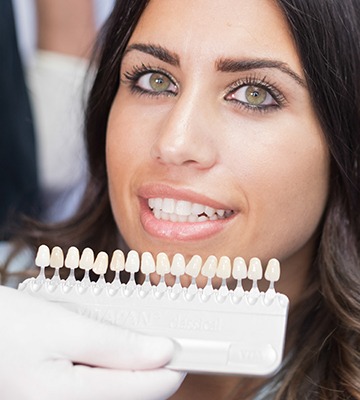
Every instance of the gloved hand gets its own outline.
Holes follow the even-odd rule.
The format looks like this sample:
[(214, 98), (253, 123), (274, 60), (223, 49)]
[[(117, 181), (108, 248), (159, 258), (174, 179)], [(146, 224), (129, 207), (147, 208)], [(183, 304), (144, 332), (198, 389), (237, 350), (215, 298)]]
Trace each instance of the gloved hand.
[(185, 375), (161, 367), (169, 361), (173, 352), (173, 345), (170, 339), (147, 336), (85, 318), (56, 304), (32, 297), (16, 290), (0, 286), (0, 398), (4, 400), (109, 400), (116, 399), (135, 400), (166, 399), (177, 390)]

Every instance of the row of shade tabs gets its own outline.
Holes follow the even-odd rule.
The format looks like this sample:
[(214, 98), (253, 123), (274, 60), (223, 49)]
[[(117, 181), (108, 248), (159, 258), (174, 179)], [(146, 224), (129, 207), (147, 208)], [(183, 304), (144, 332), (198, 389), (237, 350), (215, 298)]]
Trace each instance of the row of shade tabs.
[[(59, 270), (64, 267), (70, 270), (67, 283), (75, 282), (74, 271), (79, 268), (84, 270), (83, 282), (89, 282), (89, 270), (100, 276), (97, 284), (106, 284), (105, 277), (108, 268), (116, 274), (112, 284), (124, 284), (120, 280), (120, 273), (124, 271), (130, 274), (127, 284), (135, 284), (135, 274), (140, 271), (145, 277), (143, 285), (150, 285), (150, 275), (155, 273), (161, 277), (157, 286), (166, 289), (165, 276), (170, 273), (175, 279), (174, 287), (180, 287), (180, 277), (185, 274), (190, 276), (192, 280), (190, 287), (197, 288), (196, 279), (200, 274), (207, 278), (207, 284), (205, 288), (212, 290), (212, 280), (216, 277), (222, 279), (221, 290), (227, 291), (226, 280), (232, 277), (237, 283), (237, 290), (242, 292), (242, 280), (247, 279), (252, 280), (252, 292), (258, 292), (257, 282), (263, 278), (263, 269), (260, 259), (255, 257), (251, 258), (248, 267), (243, 257), (237, 257), (232, 260), (227, 256), (217, 257), (210, 255), (204, 262), (199, 255), (194, 255), (187, 263), (183, 254), (177, 253), (171, 259), (163, 252), (157, 254), (155, 258), (150, 252), (145, 252), (140, 255), (136, 250), (130, 250), (125, 257), (124, 252), (118, 249), (113, 252), (110, 262), (108, 254), (102, 250), (95, 256), (92, 248), (85, 248), (80, 255), (79, 250), (73, 246), (68, 249), (65, 257), (62, 249), (56, 245), (51, 251), (47, 245), (41, 245), (37, 252), (35, 263), (41, 269), (37, 280), (45, 280), (45, 268), (54, 268), (53, 280), (59, 280)], [(273, 258), (268, 261), (265, 271), (265, 279), (270, 282), (269, 289), (274, 291), (274, 283), (280, 279), (280, 264), (277, 259)]]

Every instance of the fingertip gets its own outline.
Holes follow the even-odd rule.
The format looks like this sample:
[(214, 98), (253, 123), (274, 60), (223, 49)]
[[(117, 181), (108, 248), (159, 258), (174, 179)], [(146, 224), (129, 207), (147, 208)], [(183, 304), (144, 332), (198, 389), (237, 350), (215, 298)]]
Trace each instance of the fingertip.
[(170, 338), (164, 337), (149, 336), (147, 340), (144, 342), (146, 354), (147, 364), (146, 368), (157, 368), (166, 365), (172, 358), (174, 354), (175, 350), (175, 343)]

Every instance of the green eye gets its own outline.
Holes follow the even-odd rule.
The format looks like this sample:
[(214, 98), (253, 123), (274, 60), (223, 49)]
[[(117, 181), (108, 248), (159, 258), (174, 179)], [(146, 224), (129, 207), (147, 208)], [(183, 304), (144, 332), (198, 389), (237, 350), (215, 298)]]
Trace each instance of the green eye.
[(150, 75), (149, 84), (153, 91), (160, 92), (166, 91), (168, 90), (171, 84), (171, 82), (169, 78), (162, 74), (158, 73), (154, 73)]
[(247, 86), (245, 92), (245, 97), (248, 103), (251, 105), (257, 106), (258, 105), (262, 105), (265, 101), (267, 99), (268, 93), (265, 89), (259, 87), (253, 86)]

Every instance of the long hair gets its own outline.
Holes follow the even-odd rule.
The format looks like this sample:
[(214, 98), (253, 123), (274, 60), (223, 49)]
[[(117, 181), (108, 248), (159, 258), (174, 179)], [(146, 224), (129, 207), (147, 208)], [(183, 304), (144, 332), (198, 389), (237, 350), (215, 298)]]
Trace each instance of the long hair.
[[(322, 224), (318, 250), (315, 254), (307, 288), (299, 305), (292, 311), (289, 326), (289, 335), (291, 346), (285, 365), (272, 380), (281, 384), (276, 384), (275, 400), (287, 400), (322, 399), (327, 400), (360, 399), (360, 157), (360, 79), (358, 73), (360, 62), (360, 0), (277, 0), (287, 19), (302, 62), (314, 109), (322, 126), (331, 156), (331, 170), (329, 199)], [(105, 139), (108, 114), (119, 85), (119, 74), (122, 57), (128, 41), (146, 5), (149, 0), (118, 0), (111, 15), (100, 36), (96, 56), (98, 71), (89, 98), (86, 116), (86, 138), (89, 166), (89, 180), (80, 209), (73, 218), (55, 227), (33, 226), (26, 240), (36, 246), (43, 242), (50, 246), (61, 245), (65, 248), (75, 244), (81, 249), (89, 245), (96, 251), (105, 250), (110, 252), (119, 246), (120, 237), (110, 207), (105, 159)], [(238, 392), (234, 398), (243, 398)]]
[(294, 311), (290, 327), (294, 346), (287, 364), (278, 375), (283, 380), (275, 399), (360, 399), (360, 79), (358, 73), (360, 62), (360, 2), (356, 0), (277, 0), (287, 18), (302, 62), (314, 109), (321, 124), (331, 156), (330, 191), (318, 251), (315, 257), (308, 290), (303, 300)]

